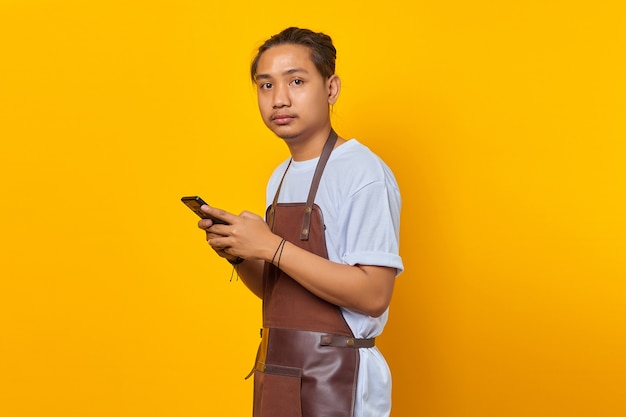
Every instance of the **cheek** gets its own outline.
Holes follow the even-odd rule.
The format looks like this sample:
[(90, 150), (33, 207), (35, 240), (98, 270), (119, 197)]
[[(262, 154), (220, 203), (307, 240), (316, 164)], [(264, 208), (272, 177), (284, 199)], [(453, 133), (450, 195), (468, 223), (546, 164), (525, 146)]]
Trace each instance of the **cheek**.
[(303, 92), (300, 94), (295, 94), (292, 96), (294, 101), (296, 101), (310, 109), (316, 109), (328, 104), (328, 97), (321, 92), (321, 93), (317, 91), (313, 92)]
[(268, 107), (267, 99), (263, 97), (259, 96), (258, 95), (257, 101), (258, 107), (260, 111), (261, 115), (265, 116), (266, 115), (270, 112), (271, 108), (271, 106)]
[(323, 94), (317, 94), (309, 103), (309, 108), (314, 109), (315, 114), (324, 114), (328, 112), (329, 106), (329, 102), (327, 96)]

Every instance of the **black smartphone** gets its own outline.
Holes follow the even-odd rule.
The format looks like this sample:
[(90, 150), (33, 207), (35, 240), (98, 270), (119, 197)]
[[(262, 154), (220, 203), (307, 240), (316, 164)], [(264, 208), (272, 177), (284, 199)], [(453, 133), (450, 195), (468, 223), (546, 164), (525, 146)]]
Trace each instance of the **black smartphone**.
[(201, 218), (206, 219), (211, 219), (214, 224), (229, 224), (225, 222), (225, 221), (209, 215), (200, 209), (201, 206), (207, 204), (201, 197), (197, 196), (190, 196), (186, 197), (182, 197), (181, 201), (195, 213)]

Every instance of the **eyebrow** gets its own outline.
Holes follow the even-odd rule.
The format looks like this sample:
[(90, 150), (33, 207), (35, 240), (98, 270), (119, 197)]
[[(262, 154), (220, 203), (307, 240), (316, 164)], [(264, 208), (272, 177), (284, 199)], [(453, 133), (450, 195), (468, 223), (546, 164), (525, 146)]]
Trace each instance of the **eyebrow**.
[[(302, 68), (292, 68), (294, 69), (289, 69), (283, 72), (283, 75), (289, 75), (299, 73), (309, 74), (307, 70)], [(269, 74), (258, 74), (255, 76), (255, 80), (263, 79), (264, 80), (274, 78)]]

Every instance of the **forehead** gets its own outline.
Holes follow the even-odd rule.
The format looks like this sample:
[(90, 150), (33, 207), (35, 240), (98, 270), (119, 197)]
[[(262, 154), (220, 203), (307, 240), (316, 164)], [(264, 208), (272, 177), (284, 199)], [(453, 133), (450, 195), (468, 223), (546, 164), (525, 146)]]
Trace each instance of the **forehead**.
[(272, 47), (264, 52), (259, 59), (256, 72), (257, 76), (262, 75), (278, 76), (284, 74), (289, 71), (295, 69), (301, 69), (310, 72), (318, 72), (311, 58), (311, 54), (308, 47), (300, 45), (285, 44)]

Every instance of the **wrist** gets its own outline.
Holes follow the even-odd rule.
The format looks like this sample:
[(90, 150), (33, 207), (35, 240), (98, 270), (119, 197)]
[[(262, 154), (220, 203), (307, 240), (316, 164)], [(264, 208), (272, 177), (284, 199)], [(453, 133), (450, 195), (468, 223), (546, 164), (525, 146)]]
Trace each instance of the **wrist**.
[(237, 258), (230, 259), (226, 258), (226, 259), (231, 265), (235, 266), (240, 264), (245, 261), (245, 259), (240, 257), (235, 257)]
[(280, 262), (286, 241), (287, 240), (283, 238), (278, 245), (275, 252), (271, 262), (274, 265), (278, 268), (280, 268)]
[(274, 263), (275, 259), (277, 255), (277, 250), (282, 244), (283, 238), (277, 235), (274, 235), (274, 238), (269, 242), (267, 247), (265, 247), (262, 257), (263, 261), (270, 263)]

